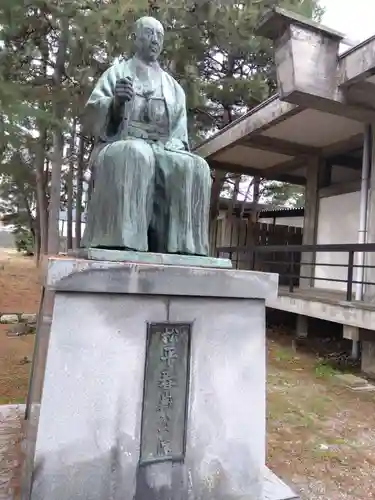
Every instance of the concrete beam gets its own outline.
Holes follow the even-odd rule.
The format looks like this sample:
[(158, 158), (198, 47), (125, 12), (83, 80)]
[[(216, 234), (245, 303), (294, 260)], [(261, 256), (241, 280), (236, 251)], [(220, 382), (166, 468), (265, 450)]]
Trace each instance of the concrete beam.
[(273, 166), (263, 170), (266, 174), (269, 179), (280, 174), (288, 173), (292, 171), (302, 167), (308, 163), (310, 156), (306, 155), (302, 155), (291, 159), (277, 164)]
[(338, 72), (339, 78), (338, 82), (340, 86), (347, 86), (365, 80), (366, 78), (375, 74), (375, 35), (345, 53), (339, 60), (338, 67)]
[(362, 158), (350, 157), (352, 156), (344, 155), (339, 155), (328, 158), (327, 161), (333, 166), (338, 166), (347, 168), (359, 171), (361, 171), (362, 167)]
[(262, 150), (291, 156), (306, 155), (319, 155), (321, 151), (320, 149), (312, 146), (308, 146), (290, 141), (257, 134), (247, 138), (245, 138), (238, 143), (240, 144)]
[(269, 169), (263, 169), (235, 164), (221, 162), (213, 160), (207, 160), (211, 168), (216, 170), (235, 173), (240, 173), (246, 175), (259, 177), (264, 178), (270, 180), (275, 180), (292, 184), (299, 185), (306, 185), (306, 178), (296, 175), (289, 175), (286, 173), (282, 173), (276, 174), (273, 172), (269, 172)]
[(349, 85), (349, 86), (342, 88), (342, 90), (346, 98), (349, 103), (361, 106), (370, 108), (375, 111), (375, 85), (370, 82), (365, 81)]
[(289, 103), (280, 101), (278, 94), (274, 96), (253, 109), (242, 117), (225, 127), (219, 132), (200, 144), (194, 151), (197, 155), (207, 158), (219, 151), (222, 152), (244, 138), (246, 136), (253, 133), (258, 133), (267, 129), (302, 111), (299, 107)]
[(360, 191), (361, 186), (361, 182), (359, 178), (359, 180), (352, 181), (344, 183), (329, 185), (331, 186), (324, 187), (319, 190), (319, 197), (321, 198), (335, 196), (348, 193)]
[(346, 138), (328, 146), (323, 149), (323, 157), (328, 158), (331, 156), (348, 152), (350, 152), (364, 148), (363, 147), (363, 133), (359, 133), (349, 138)]
[(328, 90), (327, 88), (323, 95), (312, 94), (310, 89), (306, 91), (297, 89), (283, 96), (283, 99), (287, 102), (306, 108), (314, 109), (326, 113), (344, 117), (361, 122), (366, 124), (375, 121), (375, 110), (366, 108), (358, 105), (348, 103), (344, 93), (338, 89), (332, 90), (331, 94), (328, 95)]

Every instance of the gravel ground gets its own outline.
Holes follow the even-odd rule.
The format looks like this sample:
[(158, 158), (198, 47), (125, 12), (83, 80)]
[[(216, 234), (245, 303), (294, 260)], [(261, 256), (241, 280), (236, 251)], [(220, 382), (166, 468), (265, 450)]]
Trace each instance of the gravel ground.
[(312, 357), (305, 354), (296, 354), (292, 349), (270, 340), (268, 358), (268, 466), (301, 494), (301, 500), (362, 500), (375, 498), (375, 392), (357, 393), (337, 383), (334, 371)]

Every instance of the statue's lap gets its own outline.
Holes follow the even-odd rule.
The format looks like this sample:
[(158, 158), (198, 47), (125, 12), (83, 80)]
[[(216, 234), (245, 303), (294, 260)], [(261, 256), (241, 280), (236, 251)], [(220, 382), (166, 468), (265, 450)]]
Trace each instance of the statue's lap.
[(142, 139), (134, 138), (129, 139), (121, 139), (106, 145), (99, 155), (99, 159), (106, 163), (106, 158), (109, 157), (112, 163), (114, 157), (118, 157), (119, 160), (127, 157), (135, 162), (139, 161), (149, 163), (153, 165), (156, 159), (161, 156), (168, 158), (175, 166), (179, 165), (192, 168), (197, 167), (210, 169), (207, 163), (202, 157), (183, 151), (165, 149), (162, 144), (149, 142)]

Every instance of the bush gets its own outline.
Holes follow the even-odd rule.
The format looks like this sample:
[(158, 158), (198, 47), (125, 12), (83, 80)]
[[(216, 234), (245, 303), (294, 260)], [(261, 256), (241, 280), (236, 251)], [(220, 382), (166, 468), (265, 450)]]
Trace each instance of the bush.
[(31, 231), (24, 229), (17, 229), (14, 233), (15, 238), (15, 242), (16, 248), (18, 252), (24, 252), (28, 256), (34, 256), (34, 240)]

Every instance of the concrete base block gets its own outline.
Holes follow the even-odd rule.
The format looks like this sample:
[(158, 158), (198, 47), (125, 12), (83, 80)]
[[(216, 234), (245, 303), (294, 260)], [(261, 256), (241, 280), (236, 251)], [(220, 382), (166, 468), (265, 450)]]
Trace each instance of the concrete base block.
[[(142, 499), (159, 500), (198, 498), (205, 500), (221, 500), (229, 498), (265, 499), (265, 297), (277, 294), (277, 280), (263, 273), (140, 264), (116, 265), (112, 262), (78, 261), (71, 259), (50, 259), (47, 283), (52, 283), (56, 292), (41, 404), (31, 402), (30, 425), (38, 427), (33, 464), (28, 477), (32, 477), (31, 496), (25, 493), (22, 500), (40, 500), (101, 499), (126, 500)], [(149, 365), (150, 342), (147, 323), (191, 324), (191, 333), (188, 358), (188, 379), (187, 400), (171, 399), (182, 413), (187, 409), (185, 424), (167, 431), (172, 447), (181, 430), (184, 434), (182, 454), (174, 457), (164, 449), (159, 453), (159, 424), (154, 428), (153, 419), (159, 418), (158, 405), (149, 400), (146, 406), (145, 376)], [(278, 485), (280, 495), (266, 497), (275, 500), (287, 499), (290, 491)], [(152, 450), (151, 459), (143, 460), (144, 442)], [(160, 363), (166, 356), (157, 352), (151, 363)], [(145, 407), (152, 420), (143, 420)], [(160, 387), (160, 379), (156, 378), (156, 387)], [(237, 295), (244, 290), (242, 298)]]
[(370, 377), (375, 377), (375, 341), (362, 341), (361, 364), (361, 369), (364, 373)]

